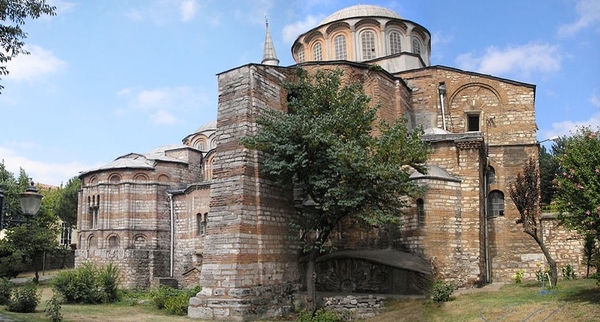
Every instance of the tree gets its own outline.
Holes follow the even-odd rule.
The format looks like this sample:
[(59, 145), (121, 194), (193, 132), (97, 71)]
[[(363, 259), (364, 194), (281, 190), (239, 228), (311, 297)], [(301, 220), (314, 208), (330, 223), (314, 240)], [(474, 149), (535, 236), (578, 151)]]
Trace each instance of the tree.
[[(49, 205), (43, 201), (40, 209), (34, 218), (25, 223), (11, 225), (5, 229), (6, 234), (4, 239), (0, 240), (0, 276), (7, 277), (13, 277), (33, 264), (36, 271), (36, 280), (39, 267), (38, 263), (33, 262), (35, 258), (39, 258), (44, 251), (53, 251), (57, 246), (57, 236), (58, 232), (57, 219), (53, 213)], [(5, 216), (13, 221), (24, 216), (21, 211), (19, 199), (19, 194), (23, 192), (30, 184), (29, 175), (21, 168), (18, 179), (15, 179), (13, 174), (7, 171), (3, 163), (0, 163), (0, 183), (6, 200), (5, 205)]]
[(69, 180), (64, 188), (60, 189), (60, 194), (56, 205), (55, 212), (63, 222), (67, 224), (68, 227), (72, 227), (76, 226), (77, 222), (77, 215), (78, 193), (81, 188), (81, 182), (79, 178), (75, 176)]
[(554, 202), (559, 214), (558, 218), (560, 223), (569, 229), (576, 230), (580, 236), (594, 235), (598, 241), (600, 225), (600, 144), (599, 131), (586, 127), (580, 127), (572, 136), (564, 138), (564, 149), (562, 154), (556, 156), (560, 170), (554, 181), (556, 190)]
[[(0, 50), (0, 64), (4, 64), (9, 61), (14, 57), (20, 54), (30, 54), (23, 48), (24, 44), (24, 40), (28, 35), (21, 29), (21, 25), (25, 25), (25, 19), (28, 18), (36, 19), (43, 15), (55, 16), (56, 7), (48, 5), (45, 0), (0, 0)], [(9, 75), (6, 66), (0, 65), (0, 71), (0, 75)], [(0, 91), (4, 88), (0, 85)]]
[(297, 81), (283, 85), (289, 92), (286, 113), (275, 111), (268, 112), (266, 116), (258, 119), (259, 129), (255, 136), (242, 139), (244, 146), (264, 152), (263, 171), (283, 184), (292, 183), (304, 201), (297, 208), (292, 226), (299, 231), (300, 241), (307, 258), (307, 306), (313, 313), (316, 307), (315, 298), (316, 260), (320, 253), (326, 250), (330, 235), (341, 221), (350, 221), (366, 228), (382, 227), (389, 224), (399, 225), (402, 209), (408, 206), (406, 196), (417, 196), (423, 191), (408, 178), (412, 168), (425, 173), (424, 163), (429, 153), (428, 147), (421, 139), (422, 131), (409, 131), (405, 119), (399, 119), (393, 124), (377, 121), (376, 108), (369, 107), (369, 100), (359, 82), (342, 86), (342, 71), (321, 71), (311, 74), (298, 68)]
[(509, 185), (509, 192), (512, 199), (520, 214), (520, 218), (515, 223), (522, 224), (524, 232), (532, 237), (540, 247), (547, 261), (552, 274), (551, 278), (552, 285), (556, 285), (558, 279), (558, 275), (556, 261), (553, 259), (544, 243), (541, 235), (542, 231), (538, 229), (540, 220), (540, 194), (539, 179), (540, 175), (537, 166), (537, 162), (534, 158), (530, 157), (523, 170), (523, 174), (518, 173), (516, 180)]
[(541, 206), (549, 205), (551, 202), (554, 196), (555, 189), (553, 185), (553, 181), (555, 177), (558, 172), (558, 164), (552, 153), (547, 150), (544, 146), (540, 146), (539, 152), (540, 180), (541, 202)]

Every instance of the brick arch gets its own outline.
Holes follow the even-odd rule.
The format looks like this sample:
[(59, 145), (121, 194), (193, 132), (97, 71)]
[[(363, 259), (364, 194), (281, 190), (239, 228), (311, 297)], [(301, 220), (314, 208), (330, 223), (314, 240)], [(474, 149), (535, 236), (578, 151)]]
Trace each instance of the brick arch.
[(109, 175), (109, 182), (115, 184), (120, 183), (121, 181), (121, 175), (114, 173)]
[(87, 248), (90, 249), (97, 249), (98, 247), (97, 239), (95, 235), (96, 234), (90, 234), (87, 239)]
[(104, 247), (107, 248), (112, 249), (116, 249), (120, 247), (120, 237), (118, 234), (114, 233), (108, 235), (105, 242), (108, 247)]
[(149, 180), (149, 176), (143, 173), (138, 173), (134, 175), (133, 180), (134, 181), (141, 182), (145, 182)]
[(486, 89), (493, 93), (496, 97), (499, 103), (506, 104), (507, 100), (506, 96), (501, 93), (492, 85), (485, 82), (478, 82), (466, 81), (462, 84), (458, 84), (460, 85), (450, 93), (448, 102), (453, 102), (459, 94), (469, 88), (473, 87), (477, 87)]
[(95, 176), (91, 176), (88, 180), (88, 185), (93, 185), (97, 184), (98, 180), (97, 176), (93, 175)]
[(133, 246), (135, 249), (139, 249), (144, 248), (147, 246), (147, 236), (144, 234), (136, 234), (133, 238)]
[(449, 125), (452, 132), (462, 132), (467, 131), (467, 127), (471, 127), (467, 123), (469, 117), (474, 115), (478, 119), (480, 132), (485, 125), (485, 121), (488, 116), (501, 112), (503, 104), (500, 96), (496, 89), (486, 84), (478, 83), (470, 83), (462, 86), (452, 92), (448, 101), (448, 107), (446, 111), (448, 115)]

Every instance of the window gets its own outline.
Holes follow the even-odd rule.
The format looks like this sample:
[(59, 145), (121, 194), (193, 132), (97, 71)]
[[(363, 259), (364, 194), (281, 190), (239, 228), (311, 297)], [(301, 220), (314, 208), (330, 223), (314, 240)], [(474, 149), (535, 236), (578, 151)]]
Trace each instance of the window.
[(100, 196), (98, 195), (94, 196), (90, 199), (88, 196), (89, 208), (88, 210), (89, 214), (89, 228), (93, 229), (97, 229), (98, 228), (99, 218), (99, 208)]
[(304, 48), (302, 48), (297, 51), (297, 59), (299, 63), (303, 63), (305, 60), (305, 55)]
[(322, 59), (322, 46), (320, 42), (316, 42), (313, 48), (313, 51), (314, 61), (321, 61)]
[(400, 33), (396, 31), (392, 31), (389, 35), (389, 41), (390, 55), (402, 53), (401, 52), (401, 35)]
[(208, 213), (203, 214), (199, 213), (196, 216), (197, 221), (198, 233), (199, 236), (204, 236), (206, 231), (206, 221)]
[(421, 43), (418, 38), (413, 38), (412, 41), (412, 52), (416, 54), (421, 54)]
[(72, 233), (73, 229), (65, 223), (63, 221), (61, 224), (61, 232), (60, 245), (65, 245), (67, 246), (72, 244)]
[(376, 57), (375, 50), (375, 37), (373, 32), (369, 31), (364, 31), (366, 32), (361, 33), (362, 58), (364, 60), (368, 60), (373, 59)]
[(488, 197), (488, 217), (503, 216), (504, 216), (504, 195), (501, 191), (495, 190), (491, 191)]
[(347, 58), (346, 45), (346, 39), (344, 35), (339, 35), (334, 38), (335, 58), (337, 60), (346, 60)]
[(495, 170), (493, 167), (489, 166), (487, 172), (487, 184), (489, 185), (495, 183)]
[(115, 249), (119, 247), (119, 240), (118, 236), (111, 236), (110, 238), (109, 236), (108, 243), (109, 249)]
[(479, 114), (467, 114), (467, 131), (480, 131), (479, 124)]
[(424, 226), (425, 224), (425, 214), (424, 201), (422, 198), (418, 198), (416, 202), (417, 210), (417, 218), (419, 226)]

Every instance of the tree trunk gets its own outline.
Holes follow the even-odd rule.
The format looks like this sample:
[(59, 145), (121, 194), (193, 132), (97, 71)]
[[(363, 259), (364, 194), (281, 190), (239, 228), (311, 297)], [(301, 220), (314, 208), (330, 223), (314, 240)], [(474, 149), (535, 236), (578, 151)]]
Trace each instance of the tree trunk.
[(317, 309), (316, 286), (316, 259), (318, 255), (318, 249), (312, 249), (308, 255), (308, 260), (306, 274), (306, 283), (307, 289), (306, 304), (306, 308), (313, 316)]
[(537, 235), (531, 232), (527, 231), (526, 232), (530, 235), (531, 235), (540, 247), (548, 263), (551, 273), (551, 285), (552, 287), (556, 287), (558, 279), (557, 265), (555, 259), (554, 261), (552, 257), (549, 252), (549, 251), (544, 244), (541, 239), (539, 239)]

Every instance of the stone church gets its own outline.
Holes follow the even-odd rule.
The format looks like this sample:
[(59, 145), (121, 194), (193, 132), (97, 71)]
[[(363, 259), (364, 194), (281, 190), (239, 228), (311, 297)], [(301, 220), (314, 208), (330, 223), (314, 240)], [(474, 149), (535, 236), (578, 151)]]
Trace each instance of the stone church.
[[(515, 221), (519, 216), (507, 190), (530, 156), (537, 158), (539, 144), (536, 138), (535, 85), (445, 66), (431, 66), (431, 33), (424, 27), (388, 9), (370, 5), (356, 5), (334, 13), (298, 37), (291, 49), (296, 66), (280, 67), (267, 26), (263, 61), (234, 68), (218, 75), (219, 100), (216, 121), (204, 125), (182, 139), (182, 143), (159, 147), (145, 153), (129, 153), (106, 165), (80, 173), (83, 185), (79, 196), (77, 265), (89, 260), (119, 265), (125, 287), (147, 287), (167, 278), (181, 286), (202, 285), (202, 291), (190, 301), (190, 317), (241, 320), (279, 315), (290, 307), (294, 293), (303, 286), (301, 255), (290, 239), (289, 223), (293, 215), (293, 196), (261, 174), (259, 154), (240, 145), (240, 138), (256, 133), (256, 117), (268, 109), (285, 110), (287, 94), (280, 84), (291, 80), (297, 65), (311, 72), (317, 69), (341, 69), (348, 81), (361, 83), (372, 104), (379, 104), (378, 116), (390, 122), (405, 117), (411, 128), (423, 127), (423, 140), (432, 147), (427, 173), (414, 172), (410, 178), (427, 189), (402, 216), (404, 224), (399, 230), (374, 233), (340, 227), (333, 241), (337, 249), (319, 260), (317, 285), (321, 291), (410, 294), (419, 293), (418, 282), (440, 277), (461, 287), (472, 287), (494, 282), (510, 282), (518, 269), (525, 270), (525, 279), (535, 279), (534, 270), (545, 260), (538, 246)], [(555, 228), (555, 220), (543, 217), (544, 238), (560, 268), (569, 264), (581, 272), (580, 242), (569, 240), (566, 233)]]

